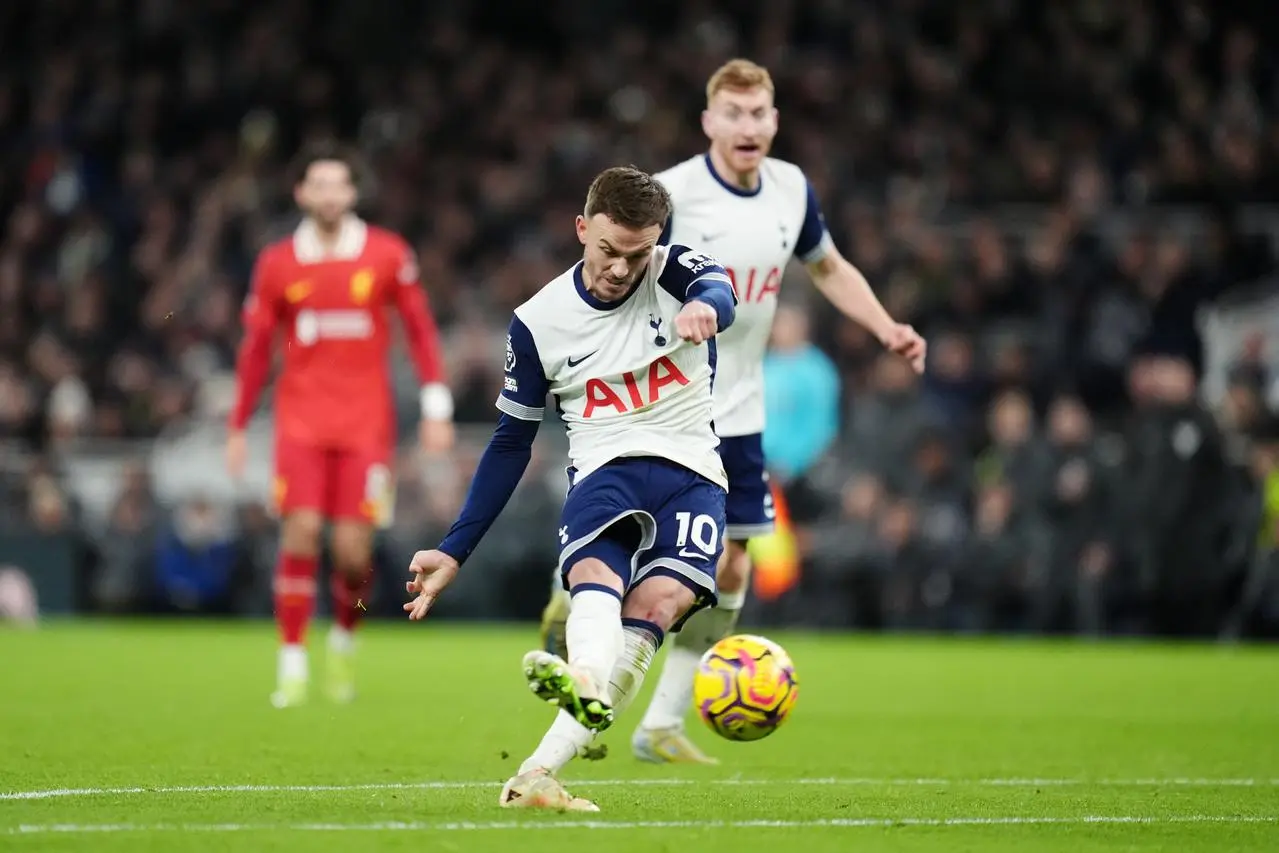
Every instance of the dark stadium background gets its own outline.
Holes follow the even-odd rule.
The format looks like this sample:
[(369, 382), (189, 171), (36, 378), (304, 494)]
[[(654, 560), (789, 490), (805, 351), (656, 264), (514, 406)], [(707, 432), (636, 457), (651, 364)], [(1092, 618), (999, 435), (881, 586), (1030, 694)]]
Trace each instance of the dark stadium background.
[[(0, 5), (0, 561), (32, 579), (44, 613), (269, 612), (274, 529), (266, 513), (268, 411), (255, 426), (256, 477), (238, 487), (223, 474), (221, 452), (240, 304), (254, 253), (294, 224), (283, 165), (304, 140), (331, 134), (357, 142), (370, 167), (365, 214), (411, 239), (443, 329), (464, 442), (454, 458), (427, 464), (405, 443), (396, 523), (380, 543), (378, 613), (396, 614), (407, 554), (436, 540), (454, 516), (492, 419), (508, 310), (577, 257), (571, 223), (591, 174), (619, 162), (660, 170), (703, 149), (698, 119), (707, 74), (734, 54), (767, 64), (777, 81), (782, 130), (775, 154), (802, 164), (818, 190), (836, 243), (865, 272), (892, 311), (930, 337), (930, 372), (918, 382), (819, 301), (797, 268), (785, 280), (784, 299), (809, 315), (811, 337), (843, 377), (837, 439), (807, 468), (782, 472), (803, 555), (800, 583), (773, 602), (752, 604), (751, 624), (969, 631), (1238, 634), (1279, 630), (1279, 431), (1275, 425), (1279, 332), (1275, 244), (1279, 190), (1279, 80), (1265, 4), (898, 0), (894, 2), (392, 2), (44, 0)], [(526, 484), (438, 610), (456, 618), (530, 618), (540, 610), (554, 557), (563, 445), (558, 429), (547, 426)], [(197, 596), (177, 595), (162, 565), (174, 560), (210, 567), (210, 584)], [(398, 363), (406, 437), (415, 413), (412, 371)]]

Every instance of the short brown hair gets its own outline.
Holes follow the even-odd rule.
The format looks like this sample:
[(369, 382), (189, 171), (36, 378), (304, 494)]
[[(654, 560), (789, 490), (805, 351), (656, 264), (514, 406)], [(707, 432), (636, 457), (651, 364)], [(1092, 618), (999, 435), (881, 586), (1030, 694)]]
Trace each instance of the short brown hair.
[(636, 229), (665, 224), (672, 211), (671, 197), (663, 185), (650, 175), (632, 166), (607, 168), (593, 180), (588, 191), (585, 208), (585, 217), (589, 219), (598, 214), (603, 214), (619, 225)]
[(340, 162), (348, 168), (352, 184), (359, 190), (361, 183), (361, 162), (356, 152), (351, 147), (331, 139), (325, 139), (307, 144), (296, 156), (290, 166), (289, 171), (292, 185), (296, 186), (306, 180), (310, 167), (319, 162)]
[(736, 58), (729, 61), (716, 70), (709, 79), (706, 88), (707, 103), (721, 90), (745, 90), (761, 87), (765, 89), (771, 94), (775, 94), (775, 88), (771, 76), (766, 68), (750, 60), (742, 58)]

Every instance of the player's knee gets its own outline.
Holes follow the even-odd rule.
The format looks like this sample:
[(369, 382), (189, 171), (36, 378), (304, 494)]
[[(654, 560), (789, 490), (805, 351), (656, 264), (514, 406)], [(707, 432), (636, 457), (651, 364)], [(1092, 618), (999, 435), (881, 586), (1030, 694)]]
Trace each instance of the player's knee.
[(622, 614), (624, 618), (637, 619), (653, 623), (665, 631), (669, 631), (693, 606), (696, 600), (696, 594), (681, 580), (665, 575), (647, 577), (631, 589), (623, 603)]
[(751, 561), (744, 542), (730, 541), (727, 545), (718, 568), (717, 581), (717, 587), (721, 593), (736, 593), (742, 591), (748, 582), (751, 570)]
[(281, 526), (281, 548), (286, 554), (302, 557), (318, 557), (320, 552), (323, 520), (319, 513), (311, 510), (298, 510), (287, 515), (283, 520)]
[(616, 523), (590, 541), (582, 545), (572, 556), (570, 570), (567, 576), (569, 591), (582, 584), (603, 585), (617, 592), (620, 597), (631, 581), (633, 557), (640, 540), (640, 529), (633, 519), (627, 518)]
[(349, 577), (361, 577), (368, 571), (372, 558), (372, 532), (368, 525), (340, 522), (334, 527), (332, 543), (334, 569)]
[(603, 586), (615, 591), (619, 597), (623, 594), (625, 589), (623, 580), (613, 568), (603, 560), (595, 557), (586, 557), (576, 561), (571, 567), (567, 575), (568, 587), (570, 591), (581, 586)]

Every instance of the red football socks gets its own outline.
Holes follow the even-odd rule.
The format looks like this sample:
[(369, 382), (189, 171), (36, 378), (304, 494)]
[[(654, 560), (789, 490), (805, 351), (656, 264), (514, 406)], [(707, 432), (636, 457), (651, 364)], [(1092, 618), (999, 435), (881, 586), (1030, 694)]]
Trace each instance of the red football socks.
[(351, 578), (342, 572), (334, 571), (331, 576), (331, 591), (333, 598), (335, 623), (341, 628), (350, 631), (357, 626), (367, 608), (373, 571), (369, 566), (358, 578)]
[(313, 557), (301, 557), (282, 553), (278, 560), (274, 587), (275, 615), (282, 642), (287, 645), (298, 645), (304, 642), (306, 630), (314, 609), (316, 590), (317, 559)]

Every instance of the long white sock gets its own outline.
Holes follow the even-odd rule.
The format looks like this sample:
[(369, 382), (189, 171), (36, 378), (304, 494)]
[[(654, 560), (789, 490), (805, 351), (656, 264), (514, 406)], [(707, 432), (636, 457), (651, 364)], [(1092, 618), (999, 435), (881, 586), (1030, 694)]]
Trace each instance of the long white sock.
[(686, 715), (692, 704), (693, 681), (701, 657), (719, 640), (731, 634), (737, 623), (745, 598), (745, 591), (721, 593), (716, 607), (702, 610), (694, 614), (674, 637), (652, 700), (639, 727), (651, 730), (683, 727)]
[(642, 687), (643, 681), (657, 651), (659, 639), (649, 628), (632, 625), (624, 625), (624, 649), (615, 666), (609, 680), (609, 701), (616, 715), (623, 713), (629, 706)]
[(278, 681), (298, 679), (306, 680), (308, 676), (308, 662), (306, 646), (298, 644), (287, 644), (280, 647), (278, 658), (277, 675)]
[(611, 592), (591, 588), (579, 589), (573, 595), (572, 607), (566, 623), (566, 640), (569, 665), (590, 675), (601, 691), (607, 688), (609, 676), (623, 649), (620, 598)]
[(543, 768), (554, 774), (575, 757), (580, 749), (589, 745), (595, 734), (582, 725), (571, 715), (561, 709), (557, 714), (552, 724), (531, 756), (521, 764), (518, 773), (522, 774), (538, 768)]

